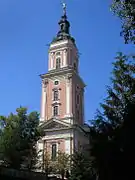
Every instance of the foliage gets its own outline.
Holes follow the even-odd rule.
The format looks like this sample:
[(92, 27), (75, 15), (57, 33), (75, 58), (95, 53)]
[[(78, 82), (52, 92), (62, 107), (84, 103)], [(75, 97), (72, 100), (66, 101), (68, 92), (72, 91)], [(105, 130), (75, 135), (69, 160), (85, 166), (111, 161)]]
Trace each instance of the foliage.
[(111, 0), (113, 1), (111, 6), (111, 10), (115, 13), (114, 14), (120, 18), (122, 24), (122, 28), (121, 35), (124, 36), (125, 42), (126, 43), (133, 42), (135, 45), (135, 1), (133, 0)]
[(3, 122), (4, 126), (0, 138), (0, 149), (1, 159), (4, 164), (13, 168), (17, 168), (17, 169), (23, 166), (24, 167), (30, 169), (32, 168), (35, 160), (34, 160), (36, 156), (36, 143), (40, 136), (40, 131), (38, 127), (39, 121), (39, 114), (36, 112), (32, 112), (29, 114), (27, 114), (27, 109), (23, 107), (19, 107), (21, 108), (16, 109), (16, 114), (11, 113), (8, 117), (5, 117), (1, 116), (0, 119)]
[(109, 122), (114, 127), (115, 127), (121, 124), (124, 120), (123, 118), (125, 113), (126, 108), (129, 102), (130, 102), (134, 101), (135, 95), (135, 71), (135, 66), (134, 57), (130, 56), (126, 56), (121, 53), (118, 53), (118, 55), (116, 58), (116, 62), (112, 64), (114, 66), (112, 74), (113, 74), (112, 81), (112, 87), (108, 87), (107, 90), (108, 96), (105, 100), (105, 103), (101, 104), (101, 108), (102, 107), (104, 111), (103, 113), (104, 117), (106, 117), (105, 121)]
[(49, 152), (45, 150), (43, 153), (44, 154), (43, 158), (43, 162), (42, 169), (43, 167), (43, 172), (45, 172), (48, 177), (48, 174), (50, 174), (52, 170), (51, 157)]
[(94, 180), (96, 176), (96, 172), (94, 168), (93, 169), (94, 165), (94, 162), (92, 158), (93, 157), (87, 157), (89, 156), (84, 153), (80, 152), (76, 152), (72, 157), (71, 175), (70, 179), (73, 180), (85, 180), (83, 179), (88, 180), (86, 179), (90, 180)]
[(68, 170), (69, 170), (70, 156), (67, 154), (63, 152), (59, 151), (57, 157), (56, 162), (57, 160), (57, 166), (58, 172), (61, 174), (62, 178), (65, 173), (67, 169)]
[(56, 174), (60, 174), (62, 179), (64, 179), (64, 175), (65, 176), (67, 171), (69, 170), (70, 166), (70, 156), (64, 152), (58, 151), (56, 161), (52, 161), (52, 166), (53, 170)]
[[(121, 53), (120, 52), (116, 58), (116, 62), (112, 64), (114, 66), (112, 74), (113, 74), (112, 81), (112, 86), (107, 88), (108, 96), (105, 100), (101, 105), (103, 112), (98, 112), (96, 119), (93, 123), (93, 125), (91, 128), (91, 154), (95, 159), (95, 164), (94, 168), (97, 169), (97, 173), (100, 180), (122, 179), (129, 178), (133, 173), (133, 168), (135, 164), (135, 159), (133, 153), (135, 151), (133, 138), (135, 135), (134, 129), (135, 127), (135, 111), (134, 113), (135, 105), (135, 66), (134, 57), (126, 56)], [(126, 161), (128, 162), (126, 165)], [(131, 166), (131, 162), (133, 163)]]

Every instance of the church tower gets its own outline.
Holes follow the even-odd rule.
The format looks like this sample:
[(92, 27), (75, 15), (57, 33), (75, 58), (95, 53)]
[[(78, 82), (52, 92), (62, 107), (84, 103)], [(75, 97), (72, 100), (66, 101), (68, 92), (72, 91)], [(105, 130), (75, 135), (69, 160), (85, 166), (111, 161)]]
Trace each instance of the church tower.
[(51, 43), (49, 48), (48, 57), (48, 72), (41, 75), (42, 83), (41, 109), (40, 123), (45, 133), (45, 135), (39, 143), (40, 148), (47, 150), (51, 154), (52, 160), (55, 159), (57, 152), (60, 151), (71, 154), (76, 150), (82, 147), (88, 142), (83, 126), (84, 126), (84, 89), (85, 85), (82, 79), (79, 74), (79, 67), (78, 69), (79, 61), (79, 55), (75, 40), (70, 33), (70, 24), (67, 18), (66, 10), (66, 6), (64, 3), (63, 8), (63, 14), (59, 22), (59, 30), (56, 36)]

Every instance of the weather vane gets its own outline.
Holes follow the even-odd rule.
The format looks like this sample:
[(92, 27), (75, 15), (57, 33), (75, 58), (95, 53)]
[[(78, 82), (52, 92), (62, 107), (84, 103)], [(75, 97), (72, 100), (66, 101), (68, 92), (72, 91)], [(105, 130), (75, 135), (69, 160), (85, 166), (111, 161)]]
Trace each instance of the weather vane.
[(66, 14), (66, 8), (67, 6), (65, 2), (63, 1), (62, 1), (63, 13), (65, 16)]

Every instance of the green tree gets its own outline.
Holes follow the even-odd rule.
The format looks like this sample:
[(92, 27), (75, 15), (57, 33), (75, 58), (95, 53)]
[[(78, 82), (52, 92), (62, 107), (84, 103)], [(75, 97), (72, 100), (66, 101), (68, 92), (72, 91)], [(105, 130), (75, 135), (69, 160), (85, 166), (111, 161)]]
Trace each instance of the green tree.
[(61, 175), (61, 177), (63, 180), (66, 175), (66, 172), (69, 171), (70, 165), (70, 156), (64, 152), (58, 151), (57, 155), (56, 160), (51, 162), (52, 170), (54, 173)]
[(52, 172), (52, 168), (51, 157), (49, 152), (45, 150), (43, 150), (42, 154), (43, 152), (43, 157), (42, 170), (46, 175), (46, 179), (48, 179), (48, 175)]
[[(102, 109), (102, 113), (98, 111), (96, 119), (93, 123), (93, 125), (91, 128), (91, 154), (95, 159), (95, 166), (97, 170), (99, 179), (102, 180), (124, 179), (133, 175), (133, 168), (135, 164), (135, 159), (133, 153), (135, 151), (133, 138), (135, 134), (134, 130), (135, 126), (135, 110), (134, 112), (135, 106), (135, 64), (134, 57), (130, 56), (126, 56), (121, 53), (120, 52), (116, 58), (116, 62), (112, 64), (114, 66), (112, 74), (113, 74), (112, 81), (112, 86), (107, 88), (108, 96), (105, 100), (101, 105)], [(126, 165), (126, 159), (128, 163)], [(133, 163), (131, 166), (131, 161)]]
[(122, 25), (122, 29), (121, 34), (124, 38), (125, 39), (125, 43), (133, 42), (135, 45), (135, 1), (133, 0), (112, 0), (111, 10), (112, 10), (114, 14), (120, 18)]
[(94, 162), (95, 162), (92, 157), (89, 157), (88, 154), (87, 154), (80, 152), (76, 152), (72, 157), (71, 162), (72, 160), (71, 170), (71, 174), (70, 179), (73, 180), (95, 180), (96, 176), (96, 172), (94, 166)]
[(27, 109), (23, 107), (21, 107), (16, 110), (16, 114), (11, 113), (8, 117), (5, 117), (1, 116), (0, 119), (3, 123), (4, 124), (0, 138), (0, 149), (1, 159), (4, 165), (7, 165), (13, 168), (17, 168), (24, 167), (29, 169), (33, 168), (34, 163), (36, 155), (36, 143), (40, 136), (40, 130), (38, 126), (39, 122), (39, 114), (36, 112), (32, 112), (29, 114), (27, 114)]
[(67, 154), (63, 152), (59, 151), (57, 156), (56, 163), (57, 161), (56, 165), (57, 164), (58, 173), (61, 174), (62, 179), (64, 179), (65, 174), (68, 169), (69, 171), (70, 160), (70, 156)]

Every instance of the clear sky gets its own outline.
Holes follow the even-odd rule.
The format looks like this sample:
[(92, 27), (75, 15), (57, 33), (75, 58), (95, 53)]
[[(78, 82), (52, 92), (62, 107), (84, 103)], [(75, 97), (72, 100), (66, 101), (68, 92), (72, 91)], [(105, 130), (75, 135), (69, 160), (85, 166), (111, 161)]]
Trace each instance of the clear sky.
[[(39, 75), (40, 74), (47, 72), (48, 50), (47, 44), (49, 44), (58, 31), (58, 22), (62, 14), (62, 8), (61, 10), (60, 0), (0, 0), (0, 115), (7, 115), (11, 112), (15, 112), (15, 109), (21, 105), (28, 107), (29, 111), (35, 110), (40, 111), (41, 85), (41, 81)], [(80, 59), (80, 74), (83, 78), (87, 86), (85, 92), (85, 119), (88, 120), (93, 118), (96, 110), (99, 106), (99, 103), (102, 102), (106, 95), (106, 85), (110, 85), (110, 75), (112, 68), (111, 64), (114, 60), (117, 51), (128, 52), (132, 50), (132, 47), (128, 45), (124, 45), (123, 40), (119, 35), (120, 31), (120, 21), (115, 17), (112, 14), (109, 7), (111, 0), (88, 0), (67, 0), (68, 18), (71, 24), (71, 34), (75, 37), (77, 45), (81, 54)]]

